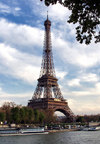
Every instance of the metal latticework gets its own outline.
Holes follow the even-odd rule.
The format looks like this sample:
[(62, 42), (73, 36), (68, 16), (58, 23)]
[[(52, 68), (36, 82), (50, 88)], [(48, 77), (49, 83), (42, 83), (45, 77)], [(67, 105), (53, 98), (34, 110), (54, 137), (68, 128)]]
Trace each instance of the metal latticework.
[(40, 75), (36, 89), (32, 98), (34, 101), (34, 99), (38, 99), (43, 97), (44, 98), (53, 98), (53, 92), (54, 94), (54, 98), (58, 98), (62, 100), (63, 100), (63, 96), (62, 95), (59, 87), (57, 81), (59, 80), (56, 77), (54, 66), (53, 57), (52, 51), (51, 38), (51, 34), (50, 29), (51, 23), (47, 15), (47, 20), (44, 22), (45, 30), (44, 42), (43, 53), (41, 68)]
[(45, 30), (44, 45), (43, 50), (43, 54), (41, 68), (40, 75), (38, 81), (38, 83), (32, 98), (33, 99), (29, 100), (28, 106), (33, 108), (34, 109), (44, 109), (42, 110), (48, 109), (52, 109), (54, 112), (58, 110), (59, 111), (66, 115), (67, 118), (71, 120), (69, 121), (73, 121), (75, 120), (75, 116), (73, 112), (71, 110), (68, 105), (68, 103), (63, 97), (60, 90), (59, 86), (57, 82), (58, 80), (55, 73), (53, 59), (52, 49), (51, 40), (51, 34), (50, 29), (51, 23), (48, 18), (48, 16), (47, 15), (47, 20), (44, 22)]
[(44, 44), (43, 55), (41, 68), (40, 77), (42, 77), (44, 75), (50, 76), (48, 75), (56, 77), (54, 67), (53, 58), (52, 51), (51, 38), (51, 34), (50, 29), (51, 23), (48, 19), (47, 17), (47, 19), (44, 23), (45, 29)]

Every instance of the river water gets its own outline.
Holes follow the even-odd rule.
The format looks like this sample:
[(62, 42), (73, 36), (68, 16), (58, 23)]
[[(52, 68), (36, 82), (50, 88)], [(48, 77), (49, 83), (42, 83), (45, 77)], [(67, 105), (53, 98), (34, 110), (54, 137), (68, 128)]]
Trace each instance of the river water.
[(100, 144), (100, 131), (73, 131), (71, 132), (60, 132), (47, 134), (39, 135), (23, 136), (14, 136), (4, 137), (0, 137), (0, 144)]

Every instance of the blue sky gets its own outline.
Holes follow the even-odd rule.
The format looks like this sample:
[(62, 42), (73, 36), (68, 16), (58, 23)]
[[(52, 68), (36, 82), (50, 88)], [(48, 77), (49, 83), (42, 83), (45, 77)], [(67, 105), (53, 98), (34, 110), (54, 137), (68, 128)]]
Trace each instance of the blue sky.
[(56, 75), (59, 80), (58, 82), (62, 93), (65, 99), (67, 99), (69, 106), (75, 114), (98, 114), (100, 110), (100, 55), (100, 49), (99, 44), (95, 44), (92, 42), (88, 47), (84, 44), (80, 44), (76, 41), (75, 36), (75, 25), (67, 23), (68, 17), (70, 15), (70, 11), (65, 8), (59, 4), (53, 6), (47, 7), (43, 3), (38, 0), (1, 0), (0, 3), (0, 107), (5, 102), (14, 102), (17, 104), (27, 105), (29, 99), (31, 99), (37, 84), (37, 80), (39, 77), (42, 59), (43, 44), (44, 38), (44, 22), (47, 16), (47, 11), (49, 11), (49, 18), (52, 23), (51, 29), (52, 43), (54, 62), (55, 67)]

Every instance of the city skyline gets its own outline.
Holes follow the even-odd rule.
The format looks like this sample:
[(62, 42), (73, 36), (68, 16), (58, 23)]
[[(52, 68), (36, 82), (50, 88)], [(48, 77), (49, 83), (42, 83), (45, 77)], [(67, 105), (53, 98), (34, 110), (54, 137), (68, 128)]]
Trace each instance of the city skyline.
[(29, 0), (28, 2), (25, 0), (17, 1), (19, 0), (13, 0), (13, 3), (9, 0), (1, 0), (0, 5), (0, 66), (0, 107), (5, 102), (14, 102), (17, 104), (27, 105), (29, 99), (31, 99), (33, 94), (40, 74), (42, 59), (43, 48), (44, 36), (44, 22), (47, 17), (47, 10), (48, 12), (49, 18), (51, 22), (51, 31), (52, 47), (54, 63), (56, 76), (57, 76), (61, 91), (64, 98), (68, 100), (68, 104), (72, 111), (76, 114), (98, 114), (100, 110), (100, 104), (99, 106), (100, 96), (100, 57), (99, 55), (100, 51), (99, 44), (94, 44), (93, 41), (90, 45), (80, 44), (76, 41), (75, 34), (75, 25), (67, 23), (68, 17), (70, 15), (70, 11), (65, 8), (59, 4), (53, 6), (47, 7), (39, 0), (33, 1), (35, 0)]

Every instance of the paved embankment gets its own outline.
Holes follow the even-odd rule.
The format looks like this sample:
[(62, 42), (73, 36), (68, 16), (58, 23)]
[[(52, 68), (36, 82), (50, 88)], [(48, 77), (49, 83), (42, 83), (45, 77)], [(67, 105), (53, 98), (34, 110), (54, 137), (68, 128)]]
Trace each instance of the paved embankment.
[(78, 129), (62, 129), (58, 130), (49, 130), (48, 129), (49, 133), (60, 132), (73, 131), (78, 131)]

